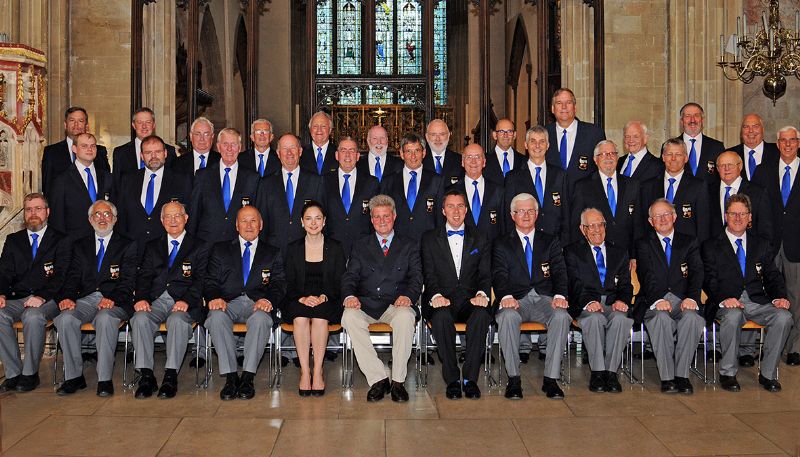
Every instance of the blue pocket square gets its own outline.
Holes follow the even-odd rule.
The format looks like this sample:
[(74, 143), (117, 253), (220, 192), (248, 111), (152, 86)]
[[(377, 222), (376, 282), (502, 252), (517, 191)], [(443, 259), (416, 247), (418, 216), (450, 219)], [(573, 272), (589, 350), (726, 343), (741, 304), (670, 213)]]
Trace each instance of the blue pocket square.
[(479, 252), (477, 248), (473, 249), (470, 253), (470, 255), (474, 255), (478, 253)]

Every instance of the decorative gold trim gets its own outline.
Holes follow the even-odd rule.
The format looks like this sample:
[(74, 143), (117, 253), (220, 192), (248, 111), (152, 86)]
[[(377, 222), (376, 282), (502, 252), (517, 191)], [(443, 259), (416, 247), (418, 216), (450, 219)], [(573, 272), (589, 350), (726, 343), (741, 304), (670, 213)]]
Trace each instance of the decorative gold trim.
[(47, 64), (47, 59), (44, 54), (40, 53), (40, 52), (29, 49), (17, 47), (6, 47), (0, 46), (0, 56), (7, 55), (11, 55), (23, 57), (33, 60), (43, 64)]

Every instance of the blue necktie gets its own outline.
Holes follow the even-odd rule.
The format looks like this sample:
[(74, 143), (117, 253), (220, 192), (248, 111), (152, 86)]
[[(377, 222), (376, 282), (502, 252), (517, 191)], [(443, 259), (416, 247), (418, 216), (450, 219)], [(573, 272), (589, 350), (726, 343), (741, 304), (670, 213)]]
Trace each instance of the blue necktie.
[(503, 176), (505, 177), (510, 170), (510, 164), (508, 160), (508, 152), (503, 152), (503, 161), (502, 168)]
[(144, 168), (145, 167), (145, 163), (143, 159), (140, 159), (139, 168), (140, 169)]
[(200, 164), (198, 169), (202, 169), (206, 168), (206, 159), (205, 155), (201, 154), (200, 156), (199, 154)]
[(742, 239), (738, 238), (735, 242), (737, 247), (736, 250), (736, 254), (742, 275), (745, 278), (745, 273), (746, 257), (744, 249), (742, 243)]
[(560, 143), (560, 156), (561, 160), (562, 168), (566, 170), (568, 166), (567, 157), (567, 132), (564, 128), (562, 137)]
[(168, 266), (168, 268), (172, 268), (175, 259), (176, 259), (178, 251), (179, 251), (179, 242), (176, 240), (172, 240), (171, 243), (173, 247), (169, 255)]
[(350, 186), (349, 181), (350, 174), (343, 174), (344, 182), (342, 188), (342, 192), (341, 196), (343, 205), (345, 210), (345, 214), (349, 214), (350, 209), (351, 205)]
[(407, 194), (407, 203), (410, 211), (413, 212), (413, 210), (417, 194), (417, 188), (416, 181), (417, 171), (410, 171), (411, 178), (408, 185)]
[(95, 202), (97, 197), (96, 190), (93, 178), (89, 166), (84, 169), (87, 175), (87, 187), (90, 198), (93, 204)]
[(250, 256), (251, 258), (250, 246), (253, 244), (249, 241), (244, 243), (245, 248), (242, 257), (242, 262), (243, 284), (246, 286), (249, 276), (251, 267), (250, 264)]
[(442, 174), (442, 169), (441, 156), (435, 156), (436, 163), (435, 170), (437, 174)]
[(543, 184), (541, 178), (541, 171), (542, 167), (537, 165), (536, 170), (536, 176), (535, 174), (534, 184), (538, 199), (539, 204), (540, 206), (544, 204), (543, 195)]
[(695, 146), (696, 139), (690, 139), (691, 143), (691, 146), (689, 154), (689, 161), (690, 167), (692, 171), (692, 174), (696, 176), (698, 164), (697, 163), (697, 154)]
[(231, 169), (229, 168), (225, 168), (225, 174), (223, 180), (222, 190), (224, 206), (226, 213), (228, 210), (230, 205), (231, 199), (231, 185), (230, 180), (229, 173)]
[(630, 177), (632, 174), (632, 166), (635, 159), (635, 157), (633, 154), (629, 154), (629, 159), (625, 169), (623, 173), (624, 176)]
[(671, 253), (672, 249), (671, 245), (671, 241), (669, 237), (664, 237), (665, 247), (665, 255), (668, 267), (670, 265), (671, 261)]
[(154, 195), (155, 179), (158, 174), (152, 173), (150, 177), (146, 191), (145, 206), (145, 210), (148, 216), (151, 215), (154, 208), (154, 199), (155, 199)]
[(725, 188), (725, 192), (723, 204), (723, 210), (724, 210), (728, 200), (730, 196), (730, 191), (731, 193), (732, 187), (730, 186), (726, 186)]
[(612, 216), (615, 216), (617, 203), (614, 190), (612, 184), (612, 178), (607, 178), (607, 189), (608, 201)]
[(262, 178), (264, 175), (264, 154), (258, 154), (259, 158), (258, 171), (259, 174)]
[(748, 162), (750, 173), (749, 179), (752, 180), (757, 167), (756, 159), (755, 158), (755, 151), (750, 149), (749, 153), (749, 157)]
[(38, 249), (38, 240), (39, 234), (35, 233), (31, 233), (32, 243), (31, 247), (32, 251), (32, 261), (36, 257)]
[(293, 172), (289, 172), (287, 173), (286, 192), (287, 203), (289, 210), (289, 215), (291, 216), (293, 208), (294, 198), (294, 187), (291, 179)]
[(674, 184), (677, 180), (674, 178), (669, 178), (668, 181), (669, 183), (665, 198), (671, 203), (673, 203), (674, 197)]
[(480, 218), (481, 208), (481, 203), (479, 191), (478, 186), (478, 181), (473, 181), (474, 191), (472, 199), (472, 214), (476, 227)]
[(464, 231), (463, 229), (461, 230), (447, 230), (447, 233), (448, 237), (455, 235), (464, 236)]
[(528, 271), (531, 278), (532, 278), (532, 249), (529, 237), (524, 235), (525, 245), (525, 254)]
[(97, 254), (97, 272), (100, 272), (105, 252), (104, 243), (104, 239), (102, 238), (98, 238), (99, 244), (100, 242), (99, 248)]
[(374, 176), (378, 179), (379, 183), (382, 179), (382, 172), (380, 162), (380, 157), (376, 156), (375, 161), (376, 159), (374, 171)]
[(595, 257), (596, 263), (601, 285), (605, 284), (606, 273), (607, 271), (604, 260), (604, 256), (603, 256), (601, 247), (595, 246), (593, 248), (595, 252)]
[(316, 160), (316, 164), (317, 170), (320, 175), (322, 174), (323, 161), (322, 148), (318, 146), (317, 150), (318, 152)]
[(785, 172), (782, 178), (781, 189), (781, 194), (784, 208), (787, 204), (787, 203), (791, 189), (791, 184), (790, 173), (791, 167), (787, 165), (785, 168)]

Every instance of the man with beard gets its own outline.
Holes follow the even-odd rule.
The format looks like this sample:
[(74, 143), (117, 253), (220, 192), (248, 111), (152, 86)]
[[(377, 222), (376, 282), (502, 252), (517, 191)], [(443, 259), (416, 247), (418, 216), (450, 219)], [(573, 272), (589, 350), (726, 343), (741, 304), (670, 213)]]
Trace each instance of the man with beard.
[[(144, 139), (155, 134), (155, 129), (156, 125), (154, 112), (149, 108), (143, 107), (136, 110), (132, 117), (131, 127), (135, 130), (135, 138), (131, 141), (123, 145), (119, 146), (113, 150), (113, 168), (114, 188), (117, 189), (125, 174), (146, 168), (146, 160), (143, 156), (142, 151), (142, 144)], [(176, 152), (173, 146), (165, 144), (166, 155), (165, 162), (167, 167), (171, 167), (172, 163), (176, 158)]]
[(388, 139), (388, 135), (385, 129), (381, 125), (377, 125), (370, 128), (367, 135), (367, 143), (370, 151), (360, 159), (357, 166), (359, 172), (365, 175), (369, 174), (375, 177), (381, 183), (384, 176), (388, 176), (402, 169), (404, 163), (400, 159), (387, 153)]
[(430, 152), (423, 158), (423, 167), (428, 170), (434, 171), (437, 175), (440, 175), (445, 186), (455, 183), (458, 177), (462, 175), (463, 171), (459, 154), (448, 148), (451, 133), (446, 123), (440, 119), (434, 119), (428, 124), (425, 135)]

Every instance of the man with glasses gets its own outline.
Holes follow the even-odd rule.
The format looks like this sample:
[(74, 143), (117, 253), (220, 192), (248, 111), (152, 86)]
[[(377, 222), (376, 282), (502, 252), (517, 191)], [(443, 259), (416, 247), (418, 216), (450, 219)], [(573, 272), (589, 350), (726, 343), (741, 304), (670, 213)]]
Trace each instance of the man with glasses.
[[(146, 168), (146, 160), (143, 156), (141, 147), (144, 139), (155, 134), (156, 124), (154, 112), (149, 108), (143, 107), (136, 110), (133, 115), (131, 125), (135, 132), (135, 138), (131, 141), (115, 148), (113, 151), (113, 172), (114, 184), (115, 190), (119, 185), (124, 175), (131, 172)], [(163, 144), (166, 151), (165, 165), (170, 168), (173, 162), (176, 158), (176, 152), (174, 147), (168, 144)]]
[(753, 209), (751, 230), (760, 236), (771, 240), (773, 234), (772, 208), (767, 196), (765, 188), (760, 185), (747, 180), (741, 176), (743, 165), (741, 158), (733, 151), (725, 151), (718, 155), (716, 162), (716, 169), (718, 173), (718, 179), (709, 182), (709, 230), (712, 238), (724, 231), (725, 226), (724, 209), (725, 203), (733, 194), (742, 193), (750, 197)]
[(192, 148), (191, 152), (184, 152), (181, 156), (176, 159), (175, 164), (176, 170), (188, 176), (194, 177), (198, 170), (203, 169), (220, 161), (220, 153), (211, 150), (214, 138), (214, 127), (210, 120), (202, 116), (195, 119), (192, 123), (190, 128), (189, 137)]
[(359, 161), (357, 166), (358, 172), (364, 175), (369, 174), (376, 178), (380, 184), (384, 178), (402, 169), (403, 165), (402, 160), (397, 157), (387, 153), (388, 143), (388, 135), (386, 130), (380, 125), (375, 125), (369, 129), (366, 140), (369, 150)]
[(454, 184), (463, 173), (461, 166), (461, 161), (458, 153), (448, 148), (451, 133), (446, 123), (440, 119), (434, 119), (427, 125), (425, 136), (430, 153), (425, 155), (423, 161), (423, 167), (442, 177), (442, 181), (445, 186)]
[(647, 126), (640, 121), (629, 121), (625, 126), (623, 130), (623, 145), (627, 154), (618, 160), (617, 171), (623, 175), (636, 179), (641, 183), (660, 175), (662, 171), (663, 165), (648, 149), (647, 144), (649, 137)]
[(311, 143), (303, 147), (300, 157), (300, 166), (302, 170), (319, 176), (335, 171), (337, 167), (337, 163), (334, 152), (337, 150), (337, 146), (330, 142), (330, 137), (333, 126), (333, 121), (329, 114), (319, 111), (312, 116), (308, 124), (309, 132), (312, 140)]
[(683, 141), (685, 145), (688, 157), (687, 163), (685, 167), (686, 171), (709, 184), (716, 181), (715, 170), (715, 162), (719, 154), (725, 150), (722, 142), (703, 134), (704, 122), (704, 109), (698, 103), (690, 102), (681, 107), (679, 121), (682, 133), (676, 139)]
[(280, 161), (276, 152), (271, 151), (271, 143), (274, 137), (271, 122), (265, 119), (258, 119), (252, 122), (250, 130), (250, 138), (253, 143), (253, 148), (246, 150), (239, 154), (238, 159), (239, 165), (244, 168), (257, 172), (261, 178), (271, 175), (280, 169)]
[(487, 178), (499, 183), (504, 183), (506, 178), (510, 172), (524, 167), (526, 160), (526, 156), (514, 150), (514, 144), (516, 140), (516, 131), (514, 123), (510, 119), (504, 118), (497, 121), (495, 128), (492, 133), (492, 137), (495, 142), (495, 147), (492, 154), (488, 155), (484, 174)]
[[(487, 161), (482, 146), (473, 143), (465, 147), (462, 154), (462, 166), (465, 173), (459, 177), (459, 182), (447, 189), (456, 189), (467, 196), (467, 212), (465, 223), (472, 227), (476, 227), (492, 241), (506, 232), (508, 216), (504, 209), (504, 191), (501, 174), (500, 181), (492, 180), (485, 175)], [(490, 161), (495, 159), (490, 157)]]
[(742, 173), (742, 177), (752, 181), (759, 166), (764, 162), (776, 161), (780, 155), (777, 145), (773, 143), (764, 142), (764, 126), (762, 118), (756, 114), (748, 114), (743, 117), (740, 134), (742, 142), (736, 146), (727, 148), (737, 153), (745, 164)]

